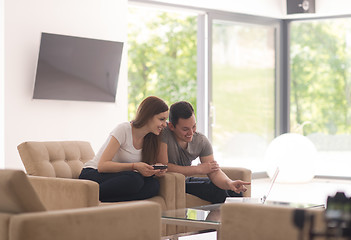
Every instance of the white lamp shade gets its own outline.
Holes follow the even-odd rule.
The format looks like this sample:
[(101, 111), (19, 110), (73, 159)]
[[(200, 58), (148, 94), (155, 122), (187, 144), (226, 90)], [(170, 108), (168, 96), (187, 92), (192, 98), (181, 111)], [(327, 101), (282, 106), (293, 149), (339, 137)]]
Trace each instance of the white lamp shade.
[(314, 164), (317, 151), (313, 143), (306, 137), (300, 134), (294, 133), (287, 133), (279, 136), (274, 139), (269, 145), (265, 154), (265, 161), (267, 168), (267, 173), (271, 179), (277, 167), (279, 167), (279, 174), (276, 181), (279, 182), (287, 182), (292, 183), (303, 182), (307, 182), (313, 179), (314, 175)]

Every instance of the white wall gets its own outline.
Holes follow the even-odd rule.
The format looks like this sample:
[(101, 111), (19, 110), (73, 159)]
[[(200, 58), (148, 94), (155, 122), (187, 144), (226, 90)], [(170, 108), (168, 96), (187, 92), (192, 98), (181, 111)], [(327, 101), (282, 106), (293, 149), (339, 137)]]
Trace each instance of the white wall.
[(4, 0), (0, 0), (0, 169), (5, 167), (4, 166), (4, 40)]
[(324, 16), (335, 15), (351, 14), (351, 1), (349, 0), (316, 0), (316, 13)]
[(84, 140), (91, 142), (93, 147), (96, 152), (114, 126), (120, 122), (127, 120), (127, 57), (126, 44), (124, 49), (119, 80), (116, 103), (44, 100), (32, 100), (36, 63), (38, 55), (41, 32), (46, 32), (69, 35), (107, 40), (126, 41), (127, 19), (127, 0), (19, 0), (3, 0), (5, 9), (4, 33), (5, 59), (5, 65), (4, 86), (5, 90), (4, 127), (5, 156), (4, 167), (9, 168), (24, 169), (16, 148), (19, 143), (26, 141)]

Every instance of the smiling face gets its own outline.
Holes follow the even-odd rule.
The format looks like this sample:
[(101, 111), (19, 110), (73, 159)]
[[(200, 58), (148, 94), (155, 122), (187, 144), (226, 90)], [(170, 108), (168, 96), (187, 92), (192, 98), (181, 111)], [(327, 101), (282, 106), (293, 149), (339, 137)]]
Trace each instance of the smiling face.
[(148, 125), (150, 132), (154, 133), (155, 135), (159, 135), (163, 129), (167, 126), (167, 122), (166, 121), (168, 118), (169, 113), (170, 112), (166, 111), (155, 115), (149, 120)]
[(193, 136), (196, 131), (196, 119), (194, 114), (193, 113), (191, 117), (187, 119), (179, 118), (178, 123), (174, 127), (170, 122), (169, 126), (170, 130), (174, 133), (176, 138), (179, 143), (187, 143), (192, 141)]

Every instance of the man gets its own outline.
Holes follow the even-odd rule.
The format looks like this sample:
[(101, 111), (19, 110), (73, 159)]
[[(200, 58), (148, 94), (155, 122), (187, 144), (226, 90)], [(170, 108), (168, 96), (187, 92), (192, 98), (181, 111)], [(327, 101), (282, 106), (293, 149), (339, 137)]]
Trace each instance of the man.
[[(228, 178), (226, 174), (220, 169), (217, 163), (214, 159), (212, 146), (207, 138), (203, 134), (196, 132), (196, 120), (193, 108), (189, 102), (181, 101), (173, 104), (170, 108), (168, 127), (164, 129), (161, 135), (161, 145), (159, 155), (159, 159), (168, 159), (168, 171), (181, 173), (186, 176), (186, 192), (212, 203), (223, 203), (227, 196), (240, 196), (248, 189), (244, 186), (251, 183), (238, 180), (234, 181)], [(201, 164), (194, 166), (191, 165), (192, 161), (199, 157)], [(205, 174), (209, 178), (201, 178), (189, 177), (197, 174)]]

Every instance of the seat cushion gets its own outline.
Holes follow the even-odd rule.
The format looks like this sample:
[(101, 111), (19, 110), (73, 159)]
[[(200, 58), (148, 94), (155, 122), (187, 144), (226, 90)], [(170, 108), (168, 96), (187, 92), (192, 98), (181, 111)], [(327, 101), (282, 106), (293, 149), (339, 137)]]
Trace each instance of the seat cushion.
[(39, 199), (35, 191), (24, 172), (20, 170), (12, 170), (6, 169), (4, 170), (0, 170), (0, 212), (5, 213), (16, 213), (31, 212), (46, 211), (44, 206)]
[(186, 193), (186, 206), (187, 208), (191, 208), (193, 207), (207, 205), (211, 204), (211, 202), (206, 201), (194, 195), (193, 195)]
[(61, 141), (55, 142), (24, 142), (17, 147), (21, 158), (26, 170), (29, 175), (52, 177), (73, 178), (78, 178), (84, 163), (92, 159), (95, 155), (95, 154), (89, 142), (81, 141)]

